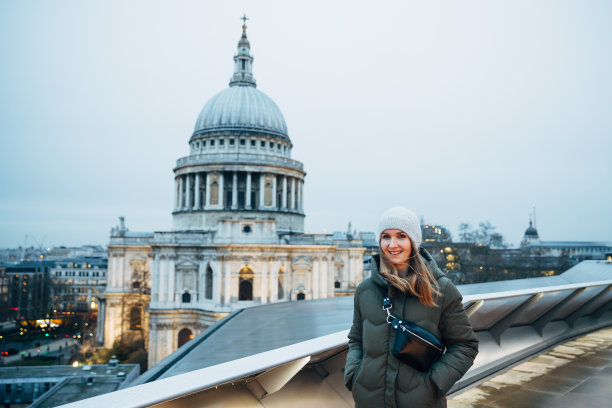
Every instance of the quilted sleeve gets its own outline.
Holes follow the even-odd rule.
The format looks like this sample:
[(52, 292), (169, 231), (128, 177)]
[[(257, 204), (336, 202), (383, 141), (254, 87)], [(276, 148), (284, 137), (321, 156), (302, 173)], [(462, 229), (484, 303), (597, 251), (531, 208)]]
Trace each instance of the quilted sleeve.
[(344, 376), (344, 381), (346, 386), (350, 391), (352, 388), (353, 378), (361, 363), (363, 355), (362, 340), (362, 326), (363, 324), (359, 307), (359, 295), (360, 291), (358, 290), (354, 298), (354, 306), (353, 323), (349, 332), (348, 338), (349, 352), (348, 350)]
[(433, 365), (430, 371), (431, 378), (441, 394), (446, 394), (451, 388), (467, 371), (471, 367), (478, 352), (478, 340), (471, 326), (462, 304), (462, 296), (450, 280), (444, 279), (445, 286), (440, 288), (443, 294), (442, 312), (439, 326), (443, 342), (447, 349), (446, 353)]

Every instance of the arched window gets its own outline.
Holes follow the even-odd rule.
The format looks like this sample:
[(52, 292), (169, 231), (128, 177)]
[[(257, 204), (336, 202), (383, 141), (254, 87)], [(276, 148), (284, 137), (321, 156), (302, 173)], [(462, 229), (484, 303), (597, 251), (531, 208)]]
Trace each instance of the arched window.
[(271, 206), (273, 201), (273, 185), (270, 181), (266, 181), (264, 188), (264, 205), (267, 206)]
[(248, 301), (253, 300), (253, 271), (249, 267), (245, 266), (240, 270), (239, 281), (239, 295), (238, 300), (243, 301)]
[(130, 310), (130, 330), (140, 330), (142, 327), (142, 310), (140, 306), (133, 306)]
[(134, 281), (132, 284), (133, 289), (139, 289), (140, 287), (140, 281)]
[(338, 289), (342, 286), (341, 285), (340, 281), (335, 281), (334, 286), (334, 288)]
[(212, 269), (209, 264), (206, 269), (205, 280), (205, 298), (208, 299), (212, 299), (213, 295), (213, 274)]
[(191, 299), (191, 294), (188, 292), (184, 292), (182, 296), (182, 302), (185, 303), (190, 303)]
[(178, 336), (178, 347), (180, 347), (186, 343), (194, 337), (192, 332), (189, 328), (184, 328), (179, 331)]
[(210, 190), (211, 190), (210, 195), (210, 204), (213, 205), (218, 205), (219, 203), (219, 184), (216, 180), (211, 183)]
[(302, 292), (301, 292), (297, 294), (297, 299), (298, 301), (305, 300), (305, 294)]

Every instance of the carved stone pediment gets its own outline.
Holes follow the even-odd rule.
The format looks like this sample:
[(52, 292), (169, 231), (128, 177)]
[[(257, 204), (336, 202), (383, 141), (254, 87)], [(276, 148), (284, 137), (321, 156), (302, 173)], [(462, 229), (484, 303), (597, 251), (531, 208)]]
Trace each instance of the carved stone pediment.
[(182, 259), (177, 262), (175, 266), (177, 271), (178, 270), (183, 271), (196, 270), (199, 268), (199, 264), (195, 260), (191, 259)]
[(145, 265), (147, 260), (148, 259), (144, 256), (139, 254), (130, 258), (129, 263), (132, 267), (136, 268), (137, 267), (141, 267)]
[(312, 271), (313, 265), (313, 261), (309, 258), (303, 257), (300, 257), (293, 259), (291, 263), (291, 269), (293, 272), (302, 273), (306, 273)]
[(334, 261), (336, 268), (343, 268), (344, 266), (344, 262), (343, 258), (336, 256), (334, 257)]

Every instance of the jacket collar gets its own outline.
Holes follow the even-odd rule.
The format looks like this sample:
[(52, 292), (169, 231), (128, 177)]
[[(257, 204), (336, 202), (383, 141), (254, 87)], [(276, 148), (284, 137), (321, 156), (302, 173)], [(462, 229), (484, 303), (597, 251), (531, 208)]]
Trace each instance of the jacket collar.
[[(376, 254), (372, 256), (371, 269), (371, 277), (376, 284), (382, 287), (386, 287), (390, 286), (387, 280), (381, 275), (379, 271), (380, 261), (380, 254)], [(440, 269), (430, 253), (422, 247), (419, 250), (419, 254), (425, 262), (429, 264), (431, 272), (436, 280), (446, 275), (440, 270)]]

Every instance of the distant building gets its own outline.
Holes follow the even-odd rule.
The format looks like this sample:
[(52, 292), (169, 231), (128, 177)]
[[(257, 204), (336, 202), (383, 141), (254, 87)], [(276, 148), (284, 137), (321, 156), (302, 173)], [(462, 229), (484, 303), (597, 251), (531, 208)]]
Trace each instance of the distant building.
[(84, 258), (66, 258), (55, 261), (55, 265), (50, 269), (51, 283), (50, 292), (53, 312), (56, 316), (76, 314), (87, 315), (98, 311), (99, 298), (106, 288), (107, 258)]
[(18, 319), (31, 320), (43, 317), (50, 314), (49, 281), (50, 271), (54, 264), (53, 262), (45, 261), (26, 261), (16, 264), (5, 264), (5, 275), (3, 278), (3, 286), (6, 286), (6, 280), (8, 277), (8, 294), (7, 298), (8, 306), (8, 316), (7, 320), (14, 320)]
[(0, 264), (0, 322), (4, 322), (10, 320), (9, 305), (9, 297), (10, 279), (6, 272), (6, 267)]
[(423, 242), (424, 244), (431, 243), (444, 243), (451, 242), (451, 236), (447, 228), (439, 225), (434, 225), (425, 224), (421, 225)]
[(50, 248), (44, 255), (46, 260), (63, 260), (69, 258), (81, 258), (85, 257), (92, 258), (106, 258), (108, 253), (106, 247), (99, 245), (84, 245), (79, 247), (65, 247), (63, 246)]
[(107, 257), (107, 250), (104, 246), (96, 245), (84, 245), (79, 247), (67, 247), (63, 246), (50, 248), (37, 247), (29, 246), (31, 247), (5, 248), (0, 249), (0, 263), (18, 263), (24, 261), (51, 260), (57, 260), (66, 258), (85, 257)]
[(97, 327), (97, 342), (110, 348), (115, 340), (135, 337), (144, 343), (148, 343), (149, 328), (147, 307), (149, 306), (151, 294), (151, 243), (154, 237), (153, 233), (147, 233), (131, 232), (125, 225), (124, 217), (120, 217), (120, 225), (111, 230), (110, 243), (108, 247), (108, 276), (106, 289), (100, 298)]
[(122, 388), (139, 376), (140, 369), (138, 364), (118, 364), (116, 360), (112, 360), (108, 365), (74, 366), (42, 366), (20, 367), (0, 367), (0, 401), (7, 406), (14, 404), (21, 406), (38, 407), (38, 408), (58, 406), (114, 391)]
[(528, 228), (525, 231), (524, 236), (521, 242), (521, 247), (525, 247), (531, 244), (540, 242), (539, 241), (539, 237), (537, 229), (533, 226), (533, 222), (530, 219)]
[(529, 252), (535, 255), (543, 256), (556, 257), (567, 256), (571, 259), (576, 261), (587, 260), (602, 260), (606, 259), (606, 254), (612, 253), (612, 242), (569, 241), (541, 241), (537, 230), (530, 219), (529, 226), (525, 231), (523, 239), (521, 242), (521, 249)]

